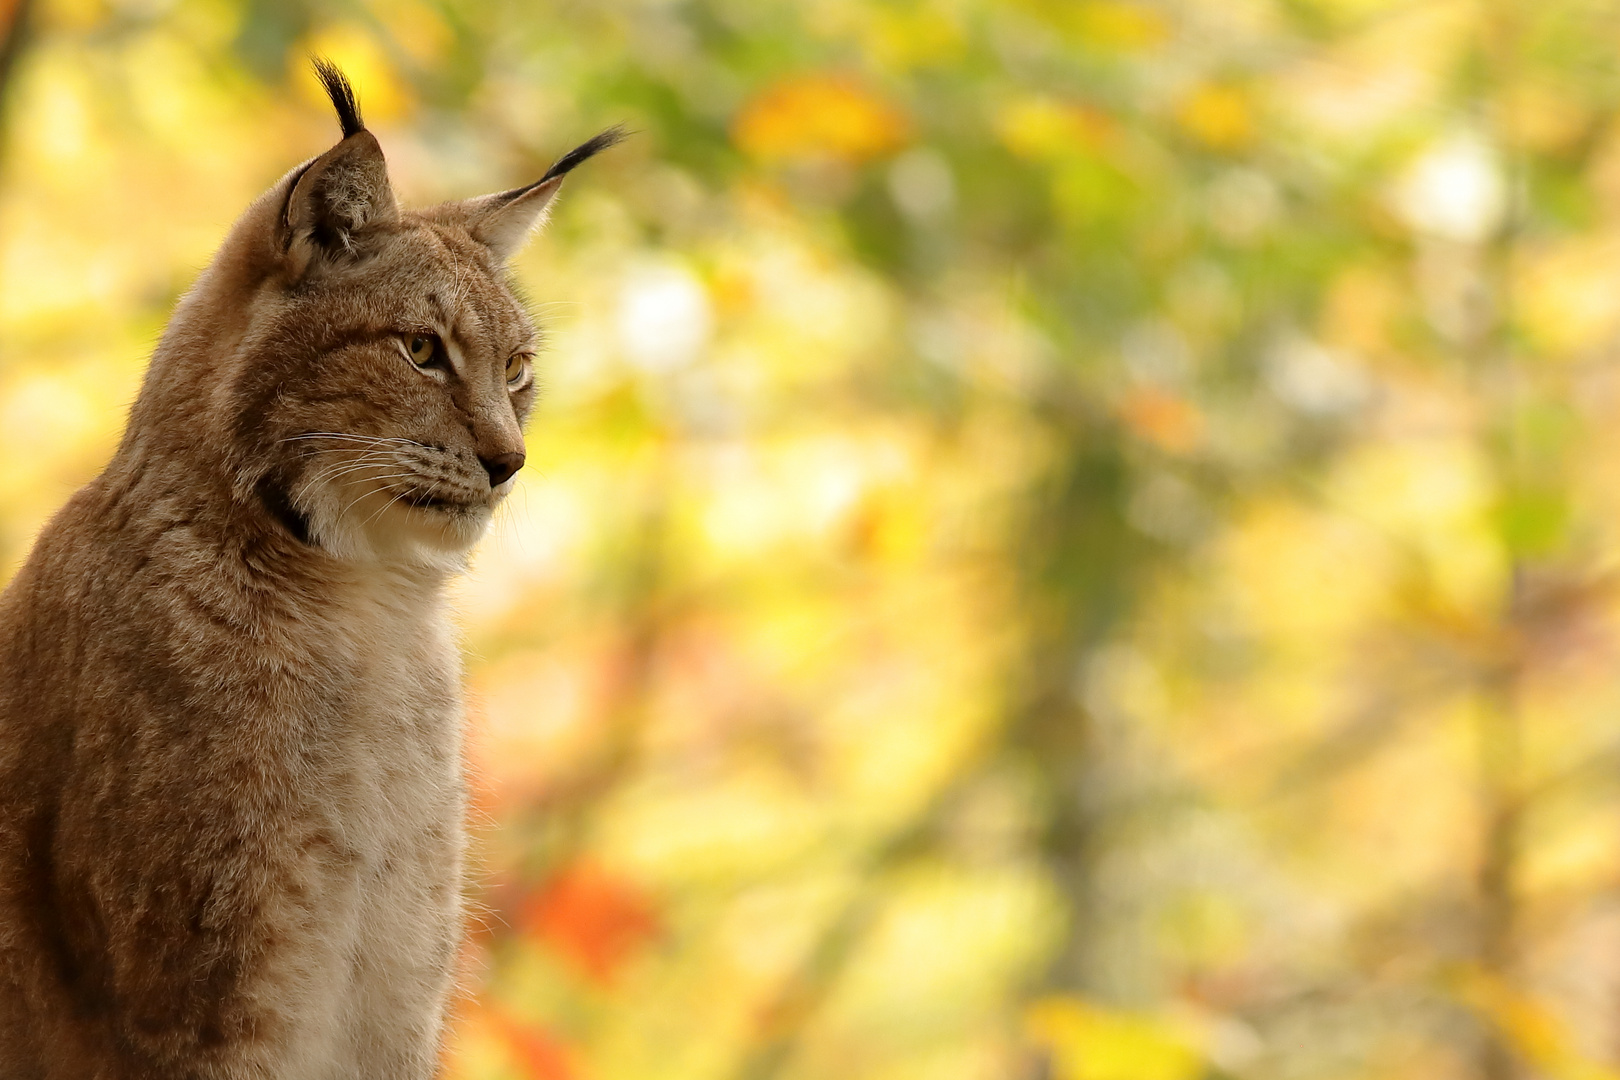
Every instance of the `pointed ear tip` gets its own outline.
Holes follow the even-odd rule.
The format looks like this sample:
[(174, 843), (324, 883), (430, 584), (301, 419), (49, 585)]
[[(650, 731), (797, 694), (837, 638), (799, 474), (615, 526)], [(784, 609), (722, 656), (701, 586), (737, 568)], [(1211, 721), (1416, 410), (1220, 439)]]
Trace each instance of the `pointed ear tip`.
[(613, 148), (626, 142), (636, 133), (621, 121), (605, 129), (589, 140), (583, 145), (590, 147), (593, 154)]
[(333, 61), (323, 56), (311, 57), (311, 66), (338, 115), (344, 139), (366, 130), (354, 89), (347, 77)]
[(542, 178), (541, 183), (561, 178), (587, 160), (608, 149), (625, 141), (631, 133), (623, 124), (617, 124), (599, 133), (561, 156), (556, 161)]

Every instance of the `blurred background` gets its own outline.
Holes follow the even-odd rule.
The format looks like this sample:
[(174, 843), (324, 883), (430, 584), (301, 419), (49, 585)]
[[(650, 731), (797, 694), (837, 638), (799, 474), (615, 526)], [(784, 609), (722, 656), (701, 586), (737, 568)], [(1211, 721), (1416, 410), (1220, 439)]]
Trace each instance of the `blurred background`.
[(528, 467), (457, 599), (469, 648), (481, 887), (448, 1074), (454, 1080), (1506, 1080), (1620, 1079), (1620, 3), (1582, 0), (0, 0), (0, 560), (15, 567), (46, 517), (108, 457), (166, 314), (251, 197), (338, 137), (307, 60), (329, 54), (352, 75), (404, 199), (420, 204), (523, 184), (588, 134), (622, 121), (637, 135), (571, 178), (551, 225), (514, 263), (549, 337)]

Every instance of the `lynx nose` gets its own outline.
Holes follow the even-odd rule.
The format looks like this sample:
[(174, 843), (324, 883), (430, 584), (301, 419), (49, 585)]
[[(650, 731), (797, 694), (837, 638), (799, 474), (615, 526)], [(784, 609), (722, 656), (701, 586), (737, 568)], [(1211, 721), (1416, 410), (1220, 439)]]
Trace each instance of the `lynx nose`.
[(480, 458), (481, 463), (488, 474), (492, 487), (497, 487), (513, 476), (525, 463), (525, 455), (521, 450), (497, 455), (491, 458)]

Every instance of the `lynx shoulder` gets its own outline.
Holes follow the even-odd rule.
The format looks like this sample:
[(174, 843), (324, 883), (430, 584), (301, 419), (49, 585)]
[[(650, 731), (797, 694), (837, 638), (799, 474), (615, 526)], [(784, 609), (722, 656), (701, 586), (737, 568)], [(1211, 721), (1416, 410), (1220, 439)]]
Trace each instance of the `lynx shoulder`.
[(544, 177), (522, 188), (412, 212), (396, 205), (382, 152), (341, 73), (317, 63), (344, 135), (333, 148), (292, 170), (247, 209), (167, 326), (112, 462), (55, 517), (0, 600), (0, 1077), (24, 1080), (423, 1078), (435, 1075), (462, 925), (463, 807), (459, 663), (440, 597), (524, 463), (523, 425), (533, 404), (536, 330), (508, 285), (503, 263), (540, 221), (568, 171), (621, 138), (610, 130), (563, 156)]

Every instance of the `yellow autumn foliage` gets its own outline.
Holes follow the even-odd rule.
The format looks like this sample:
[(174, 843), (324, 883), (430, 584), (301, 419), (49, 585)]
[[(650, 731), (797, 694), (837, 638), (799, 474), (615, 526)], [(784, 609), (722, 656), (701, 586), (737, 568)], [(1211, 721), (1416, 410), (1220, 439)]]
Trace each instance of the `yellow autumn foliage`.
[(751, 100), (738, 115), (732, 130), (737, 144), (744, 152), (766, 161), (787, 161), (824, 158), (857, 163), (892, 152), (904, 143), (909, 128), (905, 117), (898, 109), (853, 77), (830, 73), (817, 73), (785, 79), (772, 85)]
[(1157, 1016), (1100, 1007), (1078, 998), (1056, 997), (1035, 1001), (1026, 1012), (1025, 1025), (1035, 1040), (1050, 1050), (1056, 1080), (1194, 1080), (1204, 1074), (1205, 1060), (1192, 1033), (1183, 1024)]

